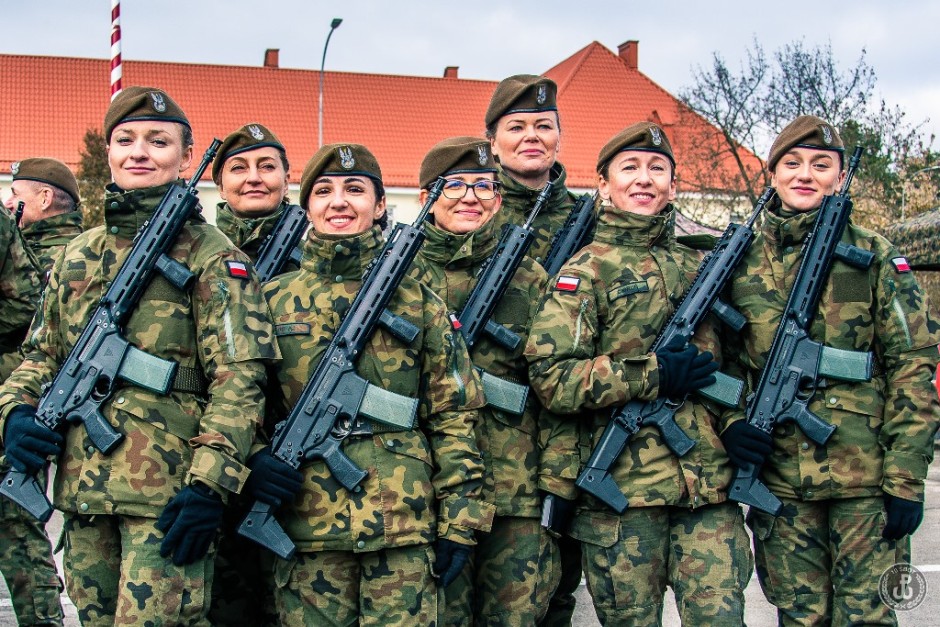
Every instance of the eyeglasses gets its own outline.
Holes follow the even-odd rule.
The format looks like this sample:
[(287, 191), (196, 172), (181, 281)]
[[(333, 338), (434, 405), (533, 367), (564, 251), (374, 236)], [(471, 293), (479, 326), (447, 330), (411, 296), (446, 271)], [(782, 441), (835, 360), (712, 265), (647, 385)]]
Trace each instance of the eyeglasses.
[(459, 200), (465, 196), (467, 188), (472, 189), (474, 194), (478, 200), (490, 200), (496, 197), (499, 190), (499, 182), (490, 180), (483, 180), (472, 183), (467, 183), (458, 179), (447, 179), (443, 187), (442, 194), (445, 198)]

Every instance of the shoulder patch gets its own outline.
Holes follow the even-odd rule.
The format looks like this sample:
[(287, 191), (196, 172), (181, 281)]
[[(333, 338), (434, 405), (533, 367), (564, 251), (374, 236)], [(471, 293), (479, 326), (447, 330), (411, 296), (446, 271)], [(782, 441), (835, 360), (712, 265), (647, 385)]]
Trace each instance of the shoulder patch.
[(911, 269), (907, 259), (904, 257), (896, 257), (891, 259), (891, 262), (894, 266), (897, 273), (906, 273), (911, 271)]
[(555, 290), (561, 291), (572, 292), (576, 291), (580, 283), (581, 278), (565, 275), (561, 275), (556, 279)]
[(247, 280), (251, 277), (247, 266), (245, 263), (238, 261), (226, 261), (225, 263), (230, 277)]
[(454, 330), (458, 330), (462, 328), (462, 325), (456, 314), (453, 312), (449, 312), (448, 315), (451, 325)]

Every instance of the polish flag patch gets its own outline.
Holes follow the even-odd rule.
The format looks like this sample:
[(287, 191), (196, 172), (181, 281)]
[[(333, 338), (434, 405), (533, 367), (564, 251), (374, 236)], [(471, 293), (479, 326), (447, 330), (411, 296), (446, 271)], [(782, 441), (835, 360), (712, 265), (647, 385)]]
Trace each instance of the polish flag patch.
[(245, 263), (237, 261), (225, 261), (230, 277), (237, 278), (245, 280), (249, 279), (250, 275), (248, 267)]
[(895, 268), (898, 273), (905, 273), (911, 271), (908, 261), (905, 257), (895, 257), (891, 261)]
[(571, 276), (561, 275), (556, 279), (555, 289), (560, 291), (573, 292), (577, 290), (580, 282), (580, 278)]
[(453, 329), (458, 330), (462, 328), (462, 324), (461, 323), (455, 314), (452, 312), (448, 314)]

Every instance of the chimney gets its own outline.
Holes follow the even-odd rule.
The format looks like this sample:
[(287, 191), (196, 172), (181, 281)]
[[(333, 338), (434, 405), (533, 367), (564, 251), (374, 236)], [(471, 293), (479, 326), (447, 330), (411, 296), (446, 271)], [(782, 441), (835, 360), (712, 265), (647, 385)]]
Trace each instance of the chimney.
[(279, 67), (279, 49), (272, 49), (270, 48), (265, 51), (264, 62), (264, 67), (277, 68)]
[(454, 78), (454, 79), (458, 78), (458, 72), (459, 66), (446, 66), (444, 72), (444, 78)]
[(638, 40), (628, 40), (618, 46), (618, 54), (620, 58), (624, 60), (629, 68), (634, 70), (638, 69), (638, 48), (639, 44)]

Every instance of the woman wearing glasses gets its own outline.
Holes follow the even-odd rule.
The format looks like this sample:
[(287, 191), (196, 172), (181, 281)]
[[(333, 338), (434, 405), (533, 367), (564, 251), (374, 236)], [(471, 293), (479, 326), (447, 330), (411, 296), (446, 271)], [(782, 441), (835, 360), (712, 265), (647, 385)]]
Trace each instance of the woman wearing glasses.
[[(485, 624), (534, 625), (545, 611), (553, 587), (539, 573), (557, 571), (543, 563), (553, 558), (552, 542), (540, 525), (540, 499), (537, 487), (539, 456), (537, 432), (540, 406), (528, 392), (527, 367), (522, 355), (529, 324), (547, 278), (539, 263), (525, 257), (492, 315), (492, 320), (520, 338), (517, 348), (508, 350), (484, 334), (471, 349), (471, 360), (478, 369), (482, 369), (487, 406), (482, 409), (474, 431), (486, 464), (482, 499), (497, 508), (490, 532), (477, 534), (477, 544), (464, 569), (446, 589), (446, 610), (440, 624), (451, 625)], [(482, 265), (494, 253), (500, 236), (494, 219), (502, 202), (495, 163), (487, 140), (473, 137), (454, 137), (436, 144), (425, 157), (420, 169), (421, 203), (426, 202), (429, 188), (442, 175), (446, 180), (443, 191), (431, 210), (433, 223), (426, 226), (427, 239), (413, 268), (416, 277), (443, 298), (449, 310), (460, 313), (477, 282)], [(513, 402), (501, 402), (498, 398), (511, 398)]]

